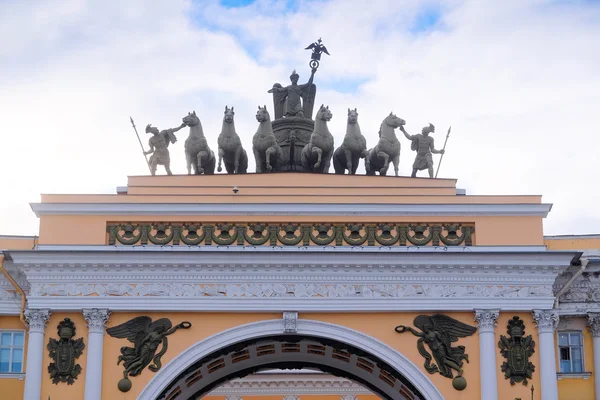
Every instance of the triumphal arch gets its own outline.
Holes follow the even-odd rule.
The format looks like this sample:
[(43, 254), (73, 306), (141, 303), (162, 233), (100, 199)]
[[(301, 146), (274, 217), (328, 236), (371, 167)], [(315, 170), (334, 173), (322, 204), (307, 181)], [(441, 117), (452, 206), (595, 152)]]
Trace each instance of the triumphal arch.
[[(445, 154), (433, 141), (435, 125), (426, 126), (419, 135), (406, 133), (404, 120), (394, 114), (383, 115), (378, 138), (365, 137), (360, 133), (357, 108), (348, 106), (348, 130), (343, 142), (336, 145), (326, 125), (336, 111), (324, 104), (317, 108), (315, 78), (321, 55), (329, 53), (320, 40), (311, 45), (311, 75), (307, 83), (298, 84), (298, 73), (291, 74), (291, 86), (277, 84), (272, 87), (274, 120), (266, 104), (255, 110), (258, 128), (251, 149), (244, 149), (234, 127), (234, 108), (226, 105), (219, 139), (204, 136), (199, 112), (191, 109), (178, 128), (161, 130), (148, 125), (146, 130), (151, 136), (147, 176), (129, 176), (127, 185), (108, 195), (42, 195), (41, 201), (31, 205), (41, 223), (36, 237), (0, 237), (3, 259), (0, 304), (0, 389), (12, 399), (233, 400), (380, 399), (392, 400), (559, 399), (559, 393), (579, 391), (578, 399), (593, 399), (597, 378), (593, 375), (600, 332), (592, 270), (598, 259), (587, 255), (600, 245), (599, 241), (543, 237), (543, 220), (552, 208), (537, 195), (471, 195), (457, 187), (457, 180), (433, 178), (435, 154)], [(169, 163), (176, 132), (190, 132), (185, 144), (188, 175), (171, 172)], [(403, 141), (402, 152), (416, 151), (413, 169), (402, 173), (419, 177), (403, 177), (396, 161)], [(228, 174), (216, 174), (223, 162)], [(555, 334), (560, 322), (566, 333)], [(159, 176), (164, 165), (169, 175)]]

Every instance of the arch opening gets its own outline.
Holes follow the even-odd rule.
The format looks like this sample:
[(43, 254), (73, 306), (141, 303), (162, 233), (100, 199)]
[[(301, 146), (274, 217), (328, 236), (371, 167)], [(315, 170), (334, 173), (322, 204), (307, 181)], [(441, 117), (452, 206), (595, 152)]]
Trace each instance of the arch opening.
[(241, 378), (262, 370), (275, 369), (295, 369), (310, 368), (354, 381), (364, 386), (382, 398), (388, 400), (408, 400), (423, 399), (424, 397), (409, 380), (382, 360), (351, 345), (334, 340), (308, 336), (290, 335), (282, 335), (248, 340), (227, 346), (195, 362), (173, 380), (155, 399), (160, 400), (184, 400), (200, 398), (221, 384), (236, 378)]
[(297, 331), (293, 333), (284, 333), (282, 320), (259, 321), (229, 329), (198, 342), (178, 355), (158, 372), (138, 396), (138, 400), (184, 400), (200, 398), (224, 383), (264, 370), (283, 369), (314, 369), (358, 383), (384, 399), (403, 400), (445, 400), (440, 392), (417, 366), (393, 348), (370, 336), (343, 326), (317, 321), (299, 319), (297, 323)]

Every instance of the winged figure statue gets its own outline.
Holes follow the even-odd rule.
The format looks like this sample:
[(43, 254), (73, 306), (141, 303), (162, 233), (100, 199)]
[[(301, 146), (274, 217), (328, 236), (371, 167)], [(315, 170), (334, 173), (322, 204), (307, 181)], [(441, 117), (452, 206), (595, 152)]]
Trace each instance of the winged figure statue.
[[(470, 336), (474, 334), (477, 328), (468, 325), (445, 315), (437, 314), (432, 316), (420, 315), (415, 318), (413, 324), (422, 331), (417, 331), (410, 327), (400, 325), (395, 328), (396, 332), (401, 333), (409, 331), (419, 338), (417, 342), (417, 347), (419, 352), (425, 359), (424, 367), (431, 374), (438, 372), (444, 377), (453, 378), (453, 370), (457, 371), (458, 377), (462, 377), (463, 371), (462, 366), (465, 359), (468, 363), (468, 354), (465, 354), (465, 346), (459, 346), (453, 347), (452, 343), (458, 341), (458, 338)], [(432, 354), (427, 351), (424, 345), (426, 342)]]
[[(161, 318), (153, 322), (151, 318), (147, 316), (139, 316), (119, 325), (105, 330), (110, 336), (121, 339), (126, 337), (135, 347), (122, 346), (120, 350), (121, 354), (118, 359), (118, 366), (122, 361), (125, 368), (124, 373), (124, 380), (129, 376), (136, 376), (140, 374), (147, 365), (151, 371), (156, 372), (162, 367), (161, 358), (167, 350), (168, 346), (167, 336), (170, 335), (180, 328), (187, 329), (191, 327), (191, 323), (185, 321), (173, 327), (171, 321), (166, 318)], [(162, 349), (156, 353), (161, 344), (162, 342)]]

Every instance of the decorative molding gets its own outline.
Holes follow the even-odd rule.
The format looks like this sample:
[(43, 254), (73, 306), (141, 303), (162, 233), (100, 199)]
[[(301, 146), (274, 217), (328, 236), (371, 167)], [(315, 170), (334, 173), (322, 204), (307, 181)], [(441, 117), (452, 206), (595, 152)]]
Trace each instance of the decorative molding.
[(592, 313), (588, 314), (588, 325), (593, 337), (600, 337), (600, 313)]
[(300, 397), (296, 395), (285, 395), (282, 400), (300, 400)]
[(581, 373), (557, 373), (557, 380), (570, 379), (580, 379), (587, 380), (591, 377), (592, 373), (590, 372), (583, 372)]
[[(417, 366), (396, 350), (376, 339), (365, 334), (343, 326), (312, 320), (298, 319), (298, 334), (300, 335), (334, 339), (354, 346), (381, 359), (405, 377), (429, 400), (443, 400), (444, 398), (437, 388)], [(139, 394), (138, 400), (154, 400), (156, 393), (160, 393), (164, 389), (177, 377), (193, 363), (202, 358), (207, 356), (224, 347), (244, 340), (279, 335), (283, 328), (281, 319), (256, 322), (239, 326), (220, 332), (193, 345), (176, 356), (155, 375)]]
[(499, 309), (491, 310), (475, 310), (475, 319), (478, 323), (478, 327), (479, 333), (489, 332), (493, 333), (497, 324), (497, 320), (499, 316)]
[(29, 327), (29, 333), (44, 333), (45, 328), (46, 324), (50, 317), (51, 313), (49, 309), (28, 309), (24, 312), (27, 323)]
[(557, 310), (534, 310), (532, 311), (534, 322), (536, 323), (539, 333), (553, 333), (558, 325), (559, 319), (559, 315)]
[(288, 312), (283, 312), (284, 328), (284, 333), (296, 333), (297, 331), (298, 312), (292, 312), (286, 311)]
[(100, 309), (94, 308), (92, 309), (86, 309), (82, 310), (83, 315), (89, 329), (89, 333), (99, 333), (103, 335), (108, 320), (111, 312), (107, 309)]
[(373, 393), (361, 385), (347, 379), (338, 377), (323, 373), (290, 373), (261, 374), (261, 373), (255, 374), (242, 378), (229, 381), (212, 390), (209, 395), (233, 396), (237, 395), (260, 396), (267, 396), (293, 394), (300, 395), (372, 395)]
[(224, 399), (227, 400), (242, 400), (244, 399), (240, 396), (234, 395), (230, 396), (228, 396)]
[(207, 203), (200, 204), (185, 203), (29, 203), (38, 218), (42, 215), (145, 215), (202, 216), (227, 215), (292, 216), (378, 216), (385, 217), (424, 216), (530, 216), (547, 217), (552, 205), (548, 204), (442, 204), (395, 204), (319, 203)]
[(358, 400), (358, 397), (355, 395), (345, 395), (341, 396), (340, 400)]
[(209, 246), (213, 245), (228, 246), (233, 245), (242, 246), (246, 245), (255, 246), (326, 246), (330, 245), (341, 246), (450, 246), (473, 246), (474, 225), (455, 222), (449, 223), (382, 223), (376, 224), (354, 223), (339, 224), (322, 222), (309, 224), (290, 223), (284, 224), (255, 223), (237, 224), (224, 223), (204, 224), (197, 222), (178, 223), (168, 222), (146, 223), (142, 222), (107, 223), (108, 245), (149, 245), (196, 246), (200, 245)]

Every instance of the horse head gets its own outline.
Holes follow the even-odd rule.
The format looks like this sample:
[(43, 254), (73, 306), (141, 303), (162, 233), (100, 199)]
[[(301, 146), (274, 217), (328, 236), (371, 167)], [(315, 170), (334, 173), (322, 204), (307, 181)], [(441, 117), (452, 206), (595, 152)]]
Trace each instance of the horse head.
[(391, 112), (390, 112), (389, 116), (385, 117), (384, 123), (393, 128), (397, 128), (403, 125), (405, 125), (405, 120), (401, 119)]
[(357, 109), (352, 110), (348, 108), (348, 118), (347, 120), (348, 124), (356, 124), (358, 116)]
[(270, 121), (270, 117), (265, 104), (265, 106), (262, 107), (258, 106), (258, 110), (256, 116), (257, 121), (260, 123), (268, 121)]
[(326, 122), (331, 120), (332, 116), (332, 114), (328, 106), (326, 107), (323, 105), (321, 105), (316, 115), (316, 119), (318, 119), (322, 120)]
[(191, 113), (188, 112), (188, 115), (182, 118), (183, 123), (184, 123), (189, 127), (195, 126), (199, 124), (201, 122), (200, 121), (196, 114), (195, 110)]
[(233, 123), (234, 121), (234, 107), (229, 108), (226, 106), (225, 105), (224, 117), (223, 121), (227, 123)]

